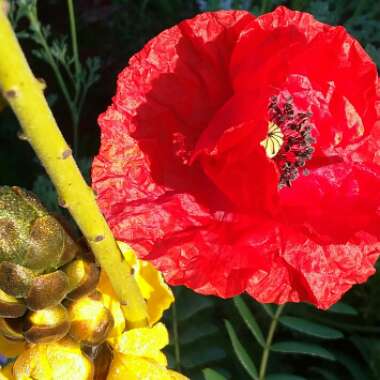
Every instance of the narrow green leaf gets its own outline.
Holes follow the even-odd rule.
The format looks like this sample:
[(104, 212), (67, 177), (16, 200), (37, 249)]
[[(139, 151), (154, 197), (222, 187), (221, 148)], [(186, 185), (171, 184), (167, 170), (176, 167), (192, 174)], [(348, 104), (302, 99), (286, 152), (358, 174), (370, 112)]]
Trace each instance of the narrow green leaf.
[(350, 315), (354, 316), (358, 315), (358, 311), (350, 305), (342, 302), (339, 302), (328, 309), (327, 312), (334, 313), (342, 314), (346, 315)]
[(202, 296), (194, 294), (184, 293), (183, 297), (178, 299), (177, 304), (177, 312), (179, 321), (184, 321), (189, 319), (198, 313), (206, 309), (211, 308), (214, 304), (213, 300), (209, 297)]
[(349, 338), (350, 340), (356, 347), (360, 353), (363, 359), (368, 363), (370, 358), (371, 345), (372, 343), (371, 339), (370, 339), (366, 337), (355, 335), (354, 335)]
[(309, 370), (323, 377), (323, 379), (328, 380), (341, 380), (333, 373), (332, 373), (325, 369), (315, 367), (309, 368), (311, 369)]
[(201, 338), (216, 334), (219, 330), (217, 326), (209, 322), (205, 321), (204, 323), (195, 324), (191, 324), (185, 325), (181, 327), (181, 333), (179, 339), (182, 344), (187, 344), (192, 343)]
[(224, 320), (226, 328), (232, 344), (235, 353), (238, 359), (246, 371), (250, 376), (254, 380), (258, 380), (258, 373), (256, 367), (254, 363), (245, 349), (240, 342), (232, 325), (228, 320)]
[(354, 380), (361, 380), (369, 377), (363, 372), (363, 370), (358, 362), (353, 357), (337, 351), (335, 354), (337, 361), (341, 363), (348, 371), (351, 375)]
[(268, 304), (266, 304), (260, 303), (261, 307), (262, 307), (269, 317), (273, 318), (274, 314), (273, 308), (272, 305)]
[(324, 339), (338, 339), (343, 337), (343, 334), (338, 330), (319, 324), (300, 318), (292, 317), (288, 316), (284, 316), (279, 319), (280, 323), (289, 328), (295, 330), (299, 332), (313, 336)]
[(211, 346), (205, 345), (202, 341), (195, 344), (189, 345), (181, 347), (181, 365), (187, 369), (191, 369), (197, 367), (201, 367), (203, 368), (210, 365), (210, 363), (216, 362), (222, 360), (226, 358), (226, 353), (224, 349), (220, 347), (212, 345)]
[(295, 354), (302, 354), (306, 355), (315, 356), (329, 360), (334, 361), (336, 360), (334, 355), (330, 352), (324, 348), (318, 345), (303, 342), (291, 341), (286, 341), (282, 342), (276, 343), (271, 347), (272, 351), (284, 353)]
[(289, 374), (269, 374), (266, 378), (266, 380), (308, 380), (305, 378), (300, 376)]
[(212, 369), (208, 368), (204, 369), (203, 368), (202, 372), (204, 376), (205, 380), (227, 380), (227, 377)]
[(244, 301), (240, 296), (233, 298), (233, 301), (240, 314), (242, 318), (253, 335), (259, 344), (263, 347), (265, 346), (265, 342), (264, 337), (261, 330), (254, 317), (250, 310)]

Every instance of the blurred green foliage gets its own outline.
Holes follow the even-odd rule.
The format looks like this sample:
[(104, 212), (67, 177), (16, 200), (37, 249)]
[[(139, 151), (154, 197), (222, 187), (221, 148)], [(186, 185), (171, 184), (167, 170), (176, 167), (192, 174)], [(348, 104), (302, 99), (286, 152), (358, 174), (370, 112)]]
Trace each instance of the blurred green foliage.
[[(248, 10), (257, 15), (271, 10), (279, 4), (311, 13), (321, 21), (331, 24), (342, 24), (363, 44), (376, 63), (380, 66), (380, 2), (376, 0), (131, 0), (76, 0), (75, 5), (79, 52), (78, 58), (73, 50), (70, 16), (65, 2), (56, 0), (14, 0), (12, 4), (12, 19), (36, 76), (44, 78), (48, 86), (45, 92), (67, 140), (73, 144), (73, 125), (77, 119), (79, 149), (77, 153), (79, 164), (88, 181), (91, 161), (98, 148), (99, 134), (95, 118), (105, 109), (114, 93), (116, 75), (127, 63), (129, 57), (160, 31), (201, 11), (235, 8)], [(380, 380), (380, 275), (376, 274), (364, 285), (356, 287), (328, 312), (323, 312), (305, 304), (287, 305), (278, 322), (268, 361), (267, 380), (327, 379)], [(173, 331), (168, 353), (172, 367), (179, 368), (194, 380), (255, 379), (260, 370), (261, 356), (269, 328), (273, 321), (274, 307), (261, 305), (246, 297), (226, 301), (197, 295), (185, 288), (177, 288), (176, 308), (167, 314), (166, 321)], [(61, 213), (53, 186), (28, 145), (19, 133), (19, 125), (8, 108), (0, 116), (0, 184), (17, 185), (34, 190), (53, 212)], [(66, 87), (66, 96), (54, 66), (58, 68)]]

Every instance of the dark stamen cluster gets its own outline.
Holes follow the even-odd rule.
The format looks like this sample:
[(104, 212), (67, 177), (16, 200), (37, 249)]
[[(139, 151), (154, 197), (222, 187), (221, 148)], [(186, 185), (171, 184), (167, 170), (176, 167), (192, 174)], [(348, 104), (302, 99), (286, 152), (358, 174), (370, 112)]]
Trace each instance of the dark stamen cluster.
[(310, 160), (314, 151), (313, 145), (316, 140), (311, 136), (312, 124), (310, 124), (311, 112), (298, 112), (295, 107), (291, 98), (280, 104), (278, 97), (273, 96), (269, 105), (269, 115), (271, 121), (281, 128), (283, 135), (283, 143), (280, 150), (273, 159), (277, 164), (280, 170), (280, 176), (279, 187), (290, 186), (292, 182), (298, 177), (300, 168), (305, 166), (306, 161)]

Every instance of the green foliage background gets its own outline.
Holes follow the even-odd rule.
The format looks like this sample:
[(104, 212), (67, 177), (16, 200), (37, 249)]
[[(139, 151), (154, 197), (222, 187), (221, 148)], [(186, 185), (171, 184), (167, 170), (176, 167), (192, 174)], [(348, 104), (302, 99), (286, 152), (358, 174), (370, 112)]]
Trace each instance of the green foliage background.
[[(257, 15), (271, 10), (279, 4), (312, 13), (317, 19), (330, 24), (342, 24), (359, 40), (379, 67), (380, 63), (380, 2), (376, 0), (164, 0), (78, 0), (74, 2), (76, 15), (79, 56), (75, 56), (71, 46), (69, 16), (65, 0), (16, 0), (12, 2), (12, 19), (35, 73), (48, 83), (46, 94), (66, 138), (73, 144), (76, 127), (78, 141), (76, 155), (82, 171), (88, 180), (91, 161), (98, 148), (99, 136), (96, 118), (107, 106), (114, 92), (116, 75), (127, 63), (130, 56), (144, 45), (146, 41), (164, 29), (201, 11), (233, 8), (246, 9)], [(166, 321), (172, 332), (168, 353), (172, 367), (180, 369), (192, 379), (214, 380), (233, 379), (287, 380), (318, 379), (380, 380), (380, 273), (363, 285), (354, 287), (341, 302), (325, 313), (305, 304), (288, 304), (279, 317), (275, 316), (278, 307), (261, 305), (246, 297), (240, 297), (233, 300), (220, 300), (214, 297), (202, 297), (184, 288), (175, 289), (177, 297), (176, 306), (166, 314)], [(19, 125), (8, 108), (0, 114), (0, 184), (17, 185), (33, 190), (53, 212), (62, 214), (53, 187), (29, 146), (19, 134)], [(263, 365), (262, 354), (266, 347), (269, 354), (266, 375), (258, 373)], [(65, 97), (54, 68), (54, 64), (58, 67), (69, 95)], [(269, 348), (267, 335), (271, 327), (275, 327), (273, 342)]]

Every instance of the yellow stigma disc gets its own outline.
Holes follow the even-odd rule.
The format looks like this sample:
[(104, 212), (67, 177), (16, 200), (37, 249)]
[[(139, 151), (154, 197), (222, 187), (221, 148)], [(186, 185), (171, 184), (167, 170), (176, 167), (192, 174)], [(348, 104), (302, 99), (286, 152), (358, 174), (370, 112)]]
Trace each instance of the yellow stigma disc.
[(265, 150), (268, 157), (271, 158), (275, 157), (280, 150), (284, 142), (284, 136), (282, 131), (280, 127), (276, 124), (272, 122), (268, 122), (268, 133), (266, 138), (260, 142), (260, 145), (264, 147)]

